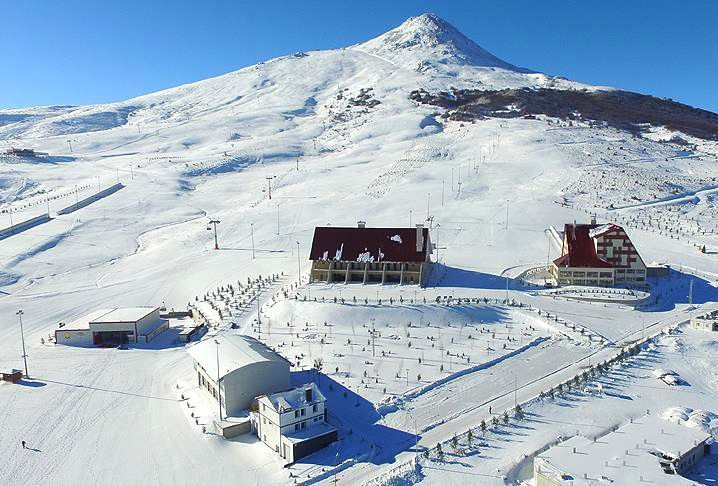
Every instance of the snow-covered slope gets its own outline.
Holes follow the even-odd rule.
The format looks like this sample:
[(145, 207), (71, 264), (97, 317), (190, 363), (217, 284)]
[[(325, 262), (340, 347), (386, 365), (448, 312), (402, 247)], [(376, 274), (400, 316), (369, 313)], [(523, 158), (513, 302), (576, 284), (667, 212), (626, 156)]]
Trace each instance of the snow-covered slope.
[[(32, 380), (27, 386), (0, 385), (0, 422), (2, 426), (0, 484), (220, 484), (240, 477), (248, 483), (289, 484), (288, 472), (261, 443), (222, 441), (196, 424), (202, 408), (188, 409), (176, 385), (195, 383), (185, 349), (169, 342), (152, 349), (80, 349), (46, 344), (56, 326), (98, 308), (162, 304), (179, 309), (223, 285), (266, 274), (283, 274), (278, 285), (242, 298), (235, 320), (241, 332), (251, 332), (257, 302), (268, 320), (262, 336), (299, 364), (330, 351), (327, 361), (349, 375), (326, 369), (320, 384), (337, 383), (334, 391), (324, 390), (355, 431), (339, 448), (290, 470), (310, 482), (338, 461), (364, 460), (340, 478), (344, 484), (358, 484), (407, 457), (417, 427), (424, 447), (463, 431), (482, 417), (486, 404), (510, 407), (513, 386), (520, 401), (583, 367), (591, 352), (614, 353), (602, 342), (636, 339), (644, 329), (686, 319), (688, 270), (694, 271), (693, 302), (700, 305), (717, 300), (713, 281), (718, 275), (716, 144), (653, 126), (651, 137), (642, 137), (579, 118), (492, 118), (461, 122), (441, 118), (442, 107), (412, 101), (410, 92), (514, 88), (595, 89), (591, 86), (517, 68), (492, 56), (435, 16), (424, 14), (369, 42), (342, 49), (291, 54), (214, 78), (115, 103), (77, 107), (45, 107), (0, 111), (0, 146), (32, 148), (51, 155), (38, 157), (0, 156), (0, 228), (49, 212), (52, 218), (0, 241), (0, 369), (22, 366), (16, 312), (22, 307)], [(593, 213), (625, 224), (645, 261), (662, 260), (679, 269), (660, 289), (660, 305), (644, 314), (628, 308), (542, 297), (516, 279), (506, 291), (507, 282), (557, 256), (548, 229)], [(389, 285), (306, 286), (307, 255), (315, 225), (353, 225), (359, 219), (371, 226), (401, 226), (425, 223), (438, 247), (437, 264), (428, 289)], [(387, 318), (377, 320), (391, 354), (381, 358), (365, 354), (366, 321), (381, 304)], [(77, 211), (59, 215), (58, 211), (120, 180), (126, 187)], [(524, 323), (495, 301), (506, 294), (535, 308)], [(299, 305), (274, 294), (282, 285), (290, 296), (300, 275), (304, 277)], [(452, 307), (436, 304), (437, 296), (473, 298), (475, 303)], [(207, 218), (217, 219), (220, 250), (215, 252)], [(380, 374), (383, 385), (365, 383), (362, 371)], [(23, 438), (42, 453), (17, 449)], [(427, 364), (415, 362), (419, 347), (425, 347)], [(419, 423), (405, 426), (411, 406)], [(377, 417), (373, 407), (381, 402), (387, 416)], [(439, 414), (440, 403), (449, 403), (447, 417)], [(332, 337), (332, 319), (343, 321)], [(333, 298), (347, 299), (352, 305), (333, 304)], [(507, 464), (491, 463), (490, 474)], [(436, 349), (426, 343), (438, 333)], [(419, 319), (420, 330), (404, 324)], [(313, 307), (316, 296), (327, 302)], [(292, 337), (284, 321), (292, 321)]]

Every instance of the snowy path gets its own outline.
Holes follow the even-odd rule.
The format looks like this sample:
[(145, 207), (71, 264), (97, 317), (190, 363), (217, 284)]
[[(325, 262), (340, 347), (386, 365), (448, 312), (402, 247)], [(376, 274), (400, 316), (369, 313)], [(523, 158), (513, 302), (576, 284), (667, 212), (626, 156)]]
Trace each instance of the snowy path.
[[(452, 383), (445, 394), (428, 394), (405, 408), (386, 416), (385, 421), (407, 431), (419, 430), (419, 450), (434, 447), (438, 442), (450, 439), (453, 435), (463, 433), (471, 427), (476, 428), (482, 419), (489, 421), (488, 406), (491, 405), (493, 414), (500, 414), (514, 406), (514, 376), (516, 376), (516, 400), (519, 404), (532, 399), (539, 393), (571, 378), (586, 368), (589, 359), (594, 363), (605, 360), (617, 353), (617, 347), (612, 346), (581, 353), (579, 347), (575, 353), (565, 348), (559, 354), (549, 342), (530, 351), (524, 359), (524, 363), (518, 368), (515, 360), (503, 361), (494, 367), (469, 375)], [(355, 484), (381, 475), (396, 465), (412, 459), (414, 455), (413, 444), (409, 444), (404, 452), (399, 453), (389, 465), (379, 466), (363, 463), (337, 475), (341, 484)], [(644, 334), (648, 335), (687, 319), (687, 315), (677, 315), (653, 323), (644, 330), (628, 333), (618, 345), (633, 342)], [(435, 425), (439, 415), (452, 417)], [(443, 413), (448, 408), (450, 413)]]

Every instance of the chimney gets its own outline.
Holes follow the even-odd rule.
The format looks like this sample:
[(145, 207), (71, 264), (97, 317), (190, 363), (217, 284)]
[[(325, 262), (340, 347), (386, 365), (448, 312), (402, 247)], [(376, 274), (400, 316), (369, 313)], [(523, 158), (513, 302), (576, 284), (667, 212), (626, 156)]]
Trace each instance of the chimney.
[(416, 227), (416, 250), (417, 252), (421, 252), (423, 250), (424, 242), (423, 228), (423, 224), (417, 224)]
[(357, 224), (358, 228), (363, 229), (365, 228), (366, 224), (366, 222), (364, 221), (358, 221)]
[(312, 388), (310, 387), (305, 390), (305, 399), (307, 403), (311, 402), (312, 400)]
[(595, 213), (591, 215), (591, 223), (592, 225), (596, 225), (597, 223), (596, 215)]

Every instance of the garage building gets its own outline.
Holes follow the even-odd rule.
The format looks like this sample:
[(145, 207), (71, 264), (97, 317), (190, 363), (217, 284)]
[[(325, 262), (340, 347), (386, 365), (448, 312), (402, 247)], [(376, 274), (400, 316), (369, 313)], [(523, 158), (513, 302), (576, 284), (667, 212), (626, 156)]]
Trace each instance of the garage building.
[(129, 343), (147, 343), (169, 327), (169, 321), (160, 318), (160, 307), (129, 307), (98, 310), (79, 319), (68, 325), (61, 325), (55, 332), (56, 343), (61, 344), (84, 346), (112, 346)]
[(221, 408), (223, 416), (237, 416), (244, 410), (249, 409), (254, 398), (290, 388), (290, 362), (258, 340), (248, 336), (233, 334), (220, 334), (214, 336), (210, 336), (188, 347), (187, 352), (192, 357), (198, 385), (216, 401), (221, 398)]

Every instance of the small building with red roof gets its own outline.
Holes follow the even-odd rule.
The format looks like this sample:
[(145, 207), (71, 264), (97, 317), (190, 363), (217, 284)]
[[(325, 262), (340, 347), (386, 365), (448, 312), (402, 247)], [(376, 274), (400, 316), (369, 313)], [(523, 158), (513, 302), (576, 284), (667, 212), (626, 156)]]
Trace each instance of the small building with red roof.
[(605, 286), (628, 285), (645, 285), (646, 277), (646, 266), (624, 229), (620, 226), (612, 223), (597, 225), (594, 219), (590, 224), (566, 224), (564, 229), (561, 256), (552, 262), (549, 269), (559, 285), (586, 285)]
[(311, 282), (352, 282), (390, 284), (417, 284), (422, 285), (429, 271), (433, 249), (428, 229), (419, 224), (414, 228), (367, 228), (364, 222), (360, 221), (357, 227), (316, 227), (310, 254), (311, 263)]

